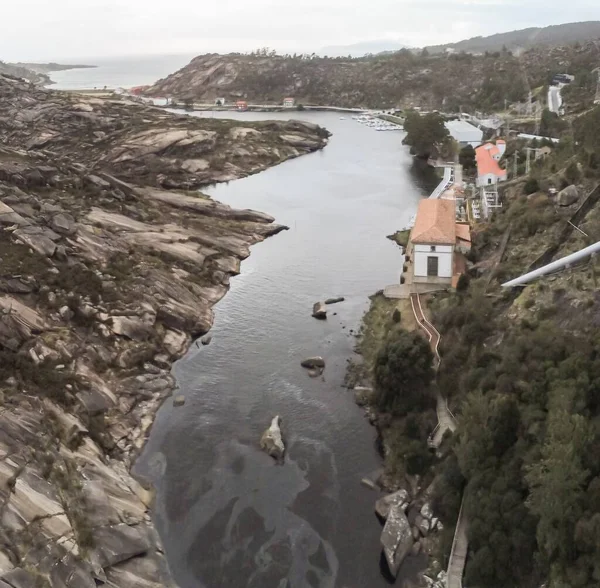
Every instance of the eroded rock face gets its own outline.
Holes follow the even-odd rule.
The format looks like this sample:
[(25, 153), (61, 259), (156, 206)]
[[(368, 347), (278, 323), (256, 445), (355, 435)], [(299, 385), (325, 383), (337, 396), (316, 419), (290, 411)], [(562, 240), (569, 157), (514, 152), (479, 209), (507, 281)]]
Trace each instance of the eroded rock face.
[[(0, 586), (36, 586), (41, 581), (52, 588), (106, 585), (115, 588), (160, 588), (173, 585), (148, 511), (153, 495), (132, 477), (128, 470), (144, 444), (157, 409), (176, 387), (170, 369), (173, 361), (185, 354), (193, 338), (206, 335), (213, 323), (212, 307), (227, 291), (230, 277), (238, 273), (241, 260), (250, 254), (250, 246), (283, 229), (267, 215), (255, 211), (231, 209), (204, 196), (162, 189), (156, 185), (191, 187), (218, 180), (234, 148), (248, 153), (227, 173), (238, 178), (307, 151), (285, 144), (278, 136), (289, 131), (275, 123), (237, 133), (234, 145), (229, 125), (175, 117), (155, 109), (128, 104), (52, 93), (0, 75), (0, 243), (2, 274), (0, 281), (0, 348), (4, 372), (12, 375), (0, 381), (0, 505), (0, 526), (5, 538), (0, 544)], [(285, 450), (273, 427), (269, 451), (277, 457)], [(308, 128), (292, 131), (311, 140), (321, 133)]]
[(389, 569), (391, 573), (395, 578), (404, 559), (410, 552), (413, 546), (414, 542), (409, 522), (404, 512), (399, 505), (394, 504), (390, 509), (380, 540)]
[(281, 425), (281, 417), (275, 416), (270, 425), (263, 435), (260, 442), (261, 448), (265, 451), (272, 457), (278, 461), (282, 461), (284, 457), (285, 451), (280, 425)]

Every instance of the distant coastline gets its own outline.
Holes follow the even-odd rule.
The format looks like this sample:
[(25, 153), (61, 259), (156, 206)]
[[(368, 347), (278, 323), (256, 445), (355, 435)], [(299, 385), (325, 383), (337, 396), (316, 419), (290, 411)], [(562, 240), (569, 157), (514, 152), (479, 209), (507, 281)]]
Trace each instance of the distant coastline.
[(93, 69), (99, 67), (96, 65), (81, 65), (83, 64), (71, 65), (60, 64), (52, 62), (47, 63), (18, 62), (20, 63), (11, 63), (10, 65), (26, 68), (39, 74), (46, 74), (58, 71), (65, 71), (75, 69)]

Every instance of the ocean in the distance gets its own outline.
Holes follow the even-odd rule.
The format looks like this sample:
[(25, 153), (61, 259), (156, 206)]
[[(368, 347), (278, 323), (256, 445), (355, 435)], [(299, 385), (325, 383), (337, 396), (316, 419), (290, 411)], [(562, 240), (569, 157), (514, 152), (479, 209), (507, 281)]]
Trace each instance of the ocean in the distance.
[(77, 60), (68, 60), (73, 63), (81, 63), (98, 66), (92, 69), (77, 69), (53, 72), (49, 74), (54, 83), (48, 88), (61, 90), (104, 89), (129, 88), (144, 85), (150, 85), (187, 65), (195, 55), (190, 53), (183, 55), (143, 56)]

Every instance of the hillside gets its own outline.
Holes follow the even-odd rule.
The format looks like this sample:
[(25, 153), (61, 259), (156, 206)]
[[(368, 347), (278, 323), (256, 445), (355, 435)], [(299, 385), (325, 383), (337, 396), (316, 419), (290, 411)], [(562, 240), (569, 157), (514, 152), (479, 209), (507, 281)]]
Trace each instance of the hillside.
[(592, 42), (583, 45), (529, 50), (519, 57), (506, 52), (477, 56), (467, 54), (422, 56), (405, 50), (391, 54), (351, 59), (292, 56), (268, 56), (233, 54), (224, 55), (210, 54), (199, 56), (179, 71), (158, 82), (148, 90), (148, 95), (190, 99), (211, 104), (218, 96), (230, 101), (241, 99), (260, 104), (280, 104), (285, 96), (293, 96), (299, 104), (330, 105), (379, 108), (418, 106), (456, 111), (461, 107), (491, 110), (503, 107), (505, 101), (512, 102), (526, 99), (529, 84), (532, 88), (546, 85), (554, 72), (563, 72), (586, 75), (586, 93), (592, 83), (591, 70), (600, 65), (600, 49)]
[(7, 63), (0, 61), (0, 74), (12, 76), (25, 79), (33, 84), (44, 85), (52, 82), (47, 74), (43, 72), (37, 72), (22, 65)]
[(185, 353), (194, 337), (207, 333), (213, 322), (212, 306), (227, 292), (230, 276), (237, 274), (250, 246), (284, 229), (262, 212), (232, 209), (198, 193), (175, 190), (242, 177), (326, 145), (328, 132), (312, 124), (290, 121), (254, 123), (178, 117), (154, 108), (131, 103), (46, 91), (28, 83), (0, 75), (0, 455), (0, 586), (50, 588), (105, 585), (117, 588), (173, 586), (148, 511), (153, 496), (129, 474), (129, 468), (143, 445), (157, 407), (175, 390), (170, 365)]
[[(429, 578), (447, 567), (459, 511), (466, 526), (468, 545), (463, 585), (472, 588), (593, 588), (600, 577), (600, 383), (600, 299), (597, 258), (590, 257), (514, 289), (501, 286), (507, 281), (600, 241), (600, 110), (600, 105), (574, 118), (563, 142), (551, 146), (546, 157), (533, 161), (529, 177), (520, 165), (520, 176), (500, 185), (502, 204), (489, 221), (472, 221), (473, 246), (467, 254), (467, 271), (454, 290), (421, 296), (428, 318), (441, 334), (439, 349), (441, 359), (434, 386), (428, 383), (422, 368), (432, 363), (426, 340), (420, 336), (426, 350), (414, 357), (419, 344), (408, 331), (419, 330), (410, 302), (375, 296), (362, 328), (359, 350), (364, 360), (350, 372), (357, 402), (368, 405), (367, 415), (377, 426), (386, 467), (381, 480), (387, 488), (408, 490), (411, 504), (433, 488), (432, 512), (442, 521), (444, 529), (436, 539), (421, 531), (421, 549), (431, 555)], [(437, 392), (441, 392), (456, 420), (456, 431), (445, 434), (435, 454), (425, 448), (439, 418), (434, 410)], [(509, 138), (505, 160), (525, 159), (525, 149), (537, 144)], [(471, 183), (475, 177), (466, 169), (465, 179)]]
[(451, 49), (457, 52), (463, 52), (479, 53), (500, 51), (505, 48), (511, 51), (536, 47), (565, 45), (578, 42), (583, 43), (600, 38), (600, 21), (588, 21), (549, 26), (542, 28), (536, 27), (492, 35), (485, 37), (475, 37), (455, 43), (427, 47), (428, 51), (435, 53)]

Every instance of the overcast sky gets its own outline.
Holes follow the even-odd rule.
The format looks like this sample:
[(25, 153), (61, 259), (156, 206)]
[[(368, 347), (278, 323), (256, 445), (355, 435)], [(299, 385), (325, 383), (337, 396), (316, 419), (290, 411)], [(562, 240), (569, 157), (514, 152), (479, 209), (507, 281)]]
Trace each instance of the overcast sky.
[(596, 19), (600, 18), (598, 0), (571, 0), (564, 2), (548, 0), (162, 0), (0, 0), (0, 60), (58, 60), (148, 54), (166, 54), (244, 51), (266, 46), (285, 52), (316, 52), (323, 46), (387, 39), (391, 39), (413, 46), (457, 41), (469, 37), (529, 27)]

